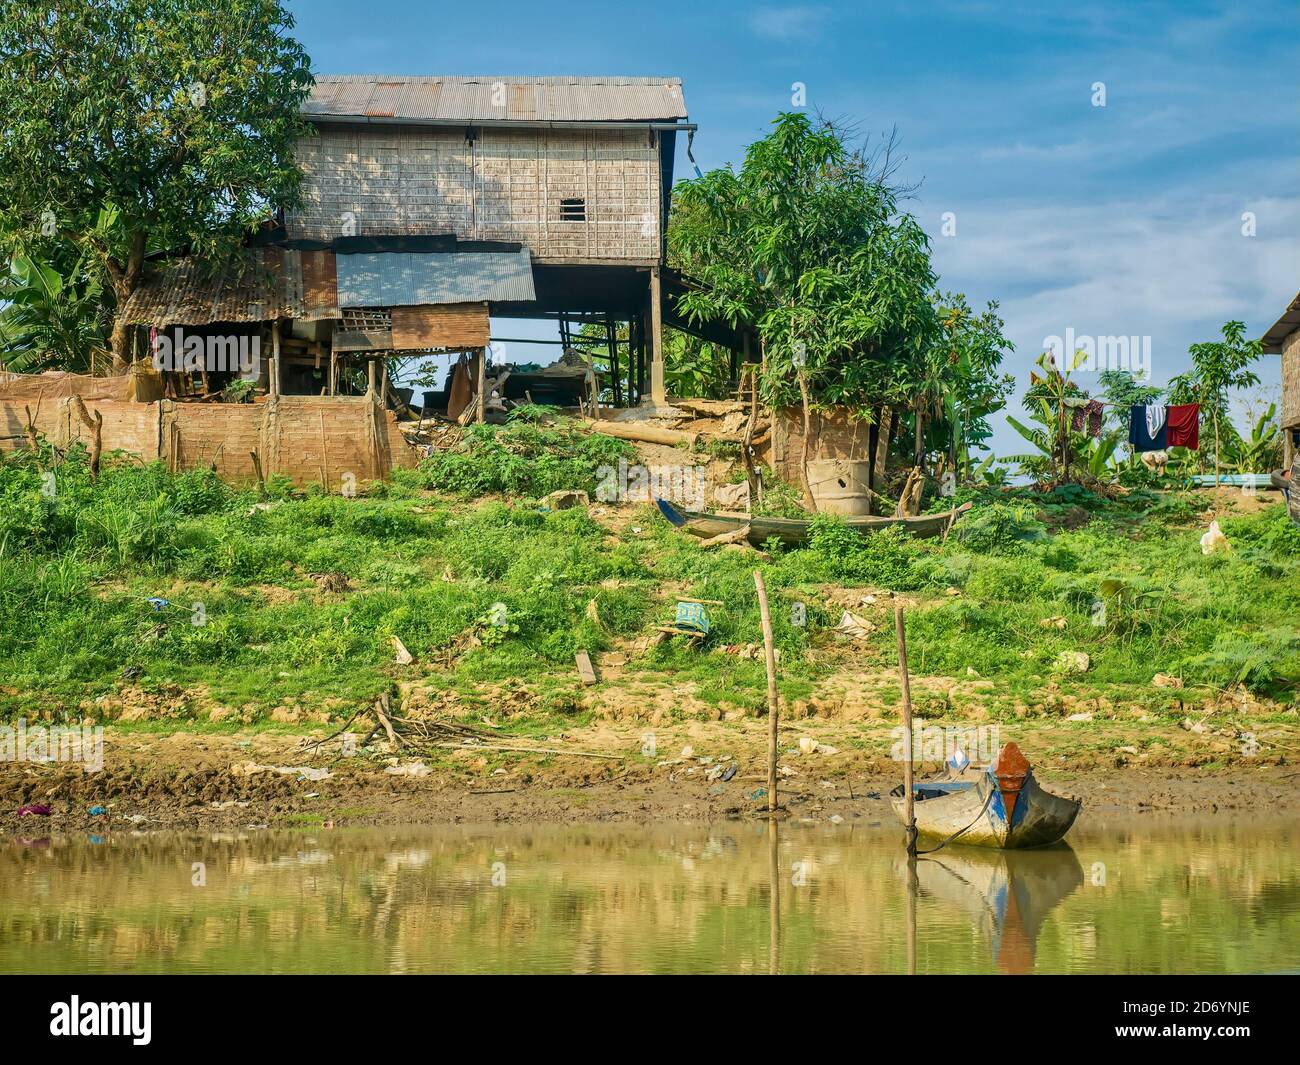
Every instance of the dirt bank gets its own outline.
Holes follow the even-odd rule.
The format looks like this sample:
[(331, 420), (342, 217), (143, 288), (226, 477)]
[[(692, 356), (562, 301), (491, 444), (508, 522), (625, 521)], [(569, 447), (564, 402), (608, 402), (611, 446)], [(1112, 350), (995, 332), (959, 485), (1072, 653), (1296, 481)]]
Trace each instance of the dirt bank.
[[(158, 732), (106, 729), (103, 770), (87, 773), (77, 764), (8, 762), (0, 766), (0, 828), (7, 836), (37, 837), (52, 833), (418, 823), (506, 823), (700, 821), (756, 816), (765, 809), (765, 723), (694, 722), (648, 730), (608, 722), (541, 738), (503, 737), (496, 746), (574, 752), (558, 754), (486, 749), (431, 749), (394, 755), (386, 740), (355, 750), (338, 738), (313, 746), (326, 732)], [(1033, 761), (1042, 784), (1085, 801), (1084, 823), (1119, 812), (1291, 814), (1300, 806), (1300, 734), (1294, 725), (1263, 728), (1248, 747), (1230, 738), (1165, 727), (1089, 723), (1082, 725), (1032, 724), (1000, 729), (994, 742), (1017, 741)], [(891, 731), (844, 723), (799, 721), (782, 730), (780, 794), (784, 815), (800, 821), (889, 822), (888, 790), (900, 780), (900, 765), (890, 758)], [(25, 804), (47, 804), (51, 815), (17, 816)], [(922, 777), (939, 769), (933, 760), (920, 766)]]

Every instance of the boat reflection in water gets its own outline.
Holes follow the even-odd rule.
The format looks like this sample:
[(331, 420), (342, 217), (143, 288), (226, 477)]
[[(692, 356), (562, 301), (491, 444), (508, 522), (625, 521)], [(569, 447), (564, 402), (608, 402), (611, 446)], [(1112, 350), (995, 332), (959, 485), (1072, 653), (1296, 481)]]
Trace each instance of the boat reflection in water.
[(909, 972), (915, 972), (916, 899), (929, 900), (965, 912), (989, 939), (994, 963), (1001, 973), (1022, 974), (1034, 972), (1037, 941), (1042, 925), (1051, 910), (1084, 883), (1084, 872), (1073, 850), (1065, 843), (1054, 847), (1022, 851), (997, 851), (974, 848), (947, 848), (935, 855), (908, 862)]

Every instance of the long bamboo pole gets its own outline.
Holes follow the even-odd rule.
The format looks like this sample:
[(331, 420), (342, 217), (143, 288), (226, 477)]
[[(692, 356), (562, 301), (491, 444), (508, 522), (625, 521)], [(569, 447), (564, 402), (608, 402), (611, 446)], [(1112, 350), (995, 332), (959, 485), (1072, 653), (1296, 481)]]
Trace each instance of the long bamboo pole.
[(904, 613), (902, 604), (896, 601), (895, 606), (896, 631), (902, 698), (904, 737), (904, 784), (907, 838), (907, 853), (911, 858), (917, 855), (917, 834), (914, 812), (913, 777), (913, 725), (909, 675), (907, 663)]
[(775, 814), (777, 807), (777, 764), (779, 701), (777, 689), (775, 647), (770, 613), (763, 575), (760, 570), (755, 570), (754, 578), (758, 596), (765, 651), (768, 691), (769, 734), (768, 739), (768, 779), (767, 786), (769, 815)]

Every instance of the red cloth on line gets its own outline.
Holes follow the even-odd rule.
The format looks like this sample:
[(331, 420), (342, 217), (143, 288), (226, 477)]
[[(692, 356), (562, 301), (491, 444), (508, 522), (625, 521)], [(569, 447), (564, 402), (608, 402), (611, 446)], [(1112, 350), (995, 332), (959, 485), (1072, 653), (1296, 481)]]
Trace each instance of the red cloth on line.
[(1170, 447), (1179, 446), (1194, 450), (1198, 449), (1199, 439), (1199, 404), (1185, 404), (1183, 405), (1172, 405), (1167, 408), (1166, 435), (1166, 445)]

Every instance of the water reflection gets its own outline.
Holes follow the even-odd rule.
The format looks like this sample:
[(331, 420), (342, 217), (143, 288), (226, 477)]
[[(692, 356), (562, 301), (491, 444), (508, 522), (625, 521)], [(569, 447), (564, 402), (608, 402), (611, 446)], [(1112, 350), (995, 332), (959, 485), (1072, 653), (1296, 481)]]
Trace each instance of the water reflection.
[(921, 892), (969, 916), (972, 926), (989, 939), (993, 961), (1000, 971), (1012, 974), (1033, 972), (1038, 935), (1049, 911), (1084, 883), (1084, 872), (1074, 851), (1067, 845), (1042, 850), (1002, 851), (950, 847), (934, 856), (920, 859), (909, 872), (910, 895)]
[(915, 972), (1220, 972), (1294, 970), (1300, 962), (1300, 860), (1291, 826), (1135, 822), (1076, 831), (1073, 849), (1002, 853), (954, 846), (909, 864), (896, 828), (812, 827), (762, 822), (704, 826), (397, 829), (204, 835), (105, 835), (98, 844), (81, 839), (0, 842), (0, 971), (15, 972)]

